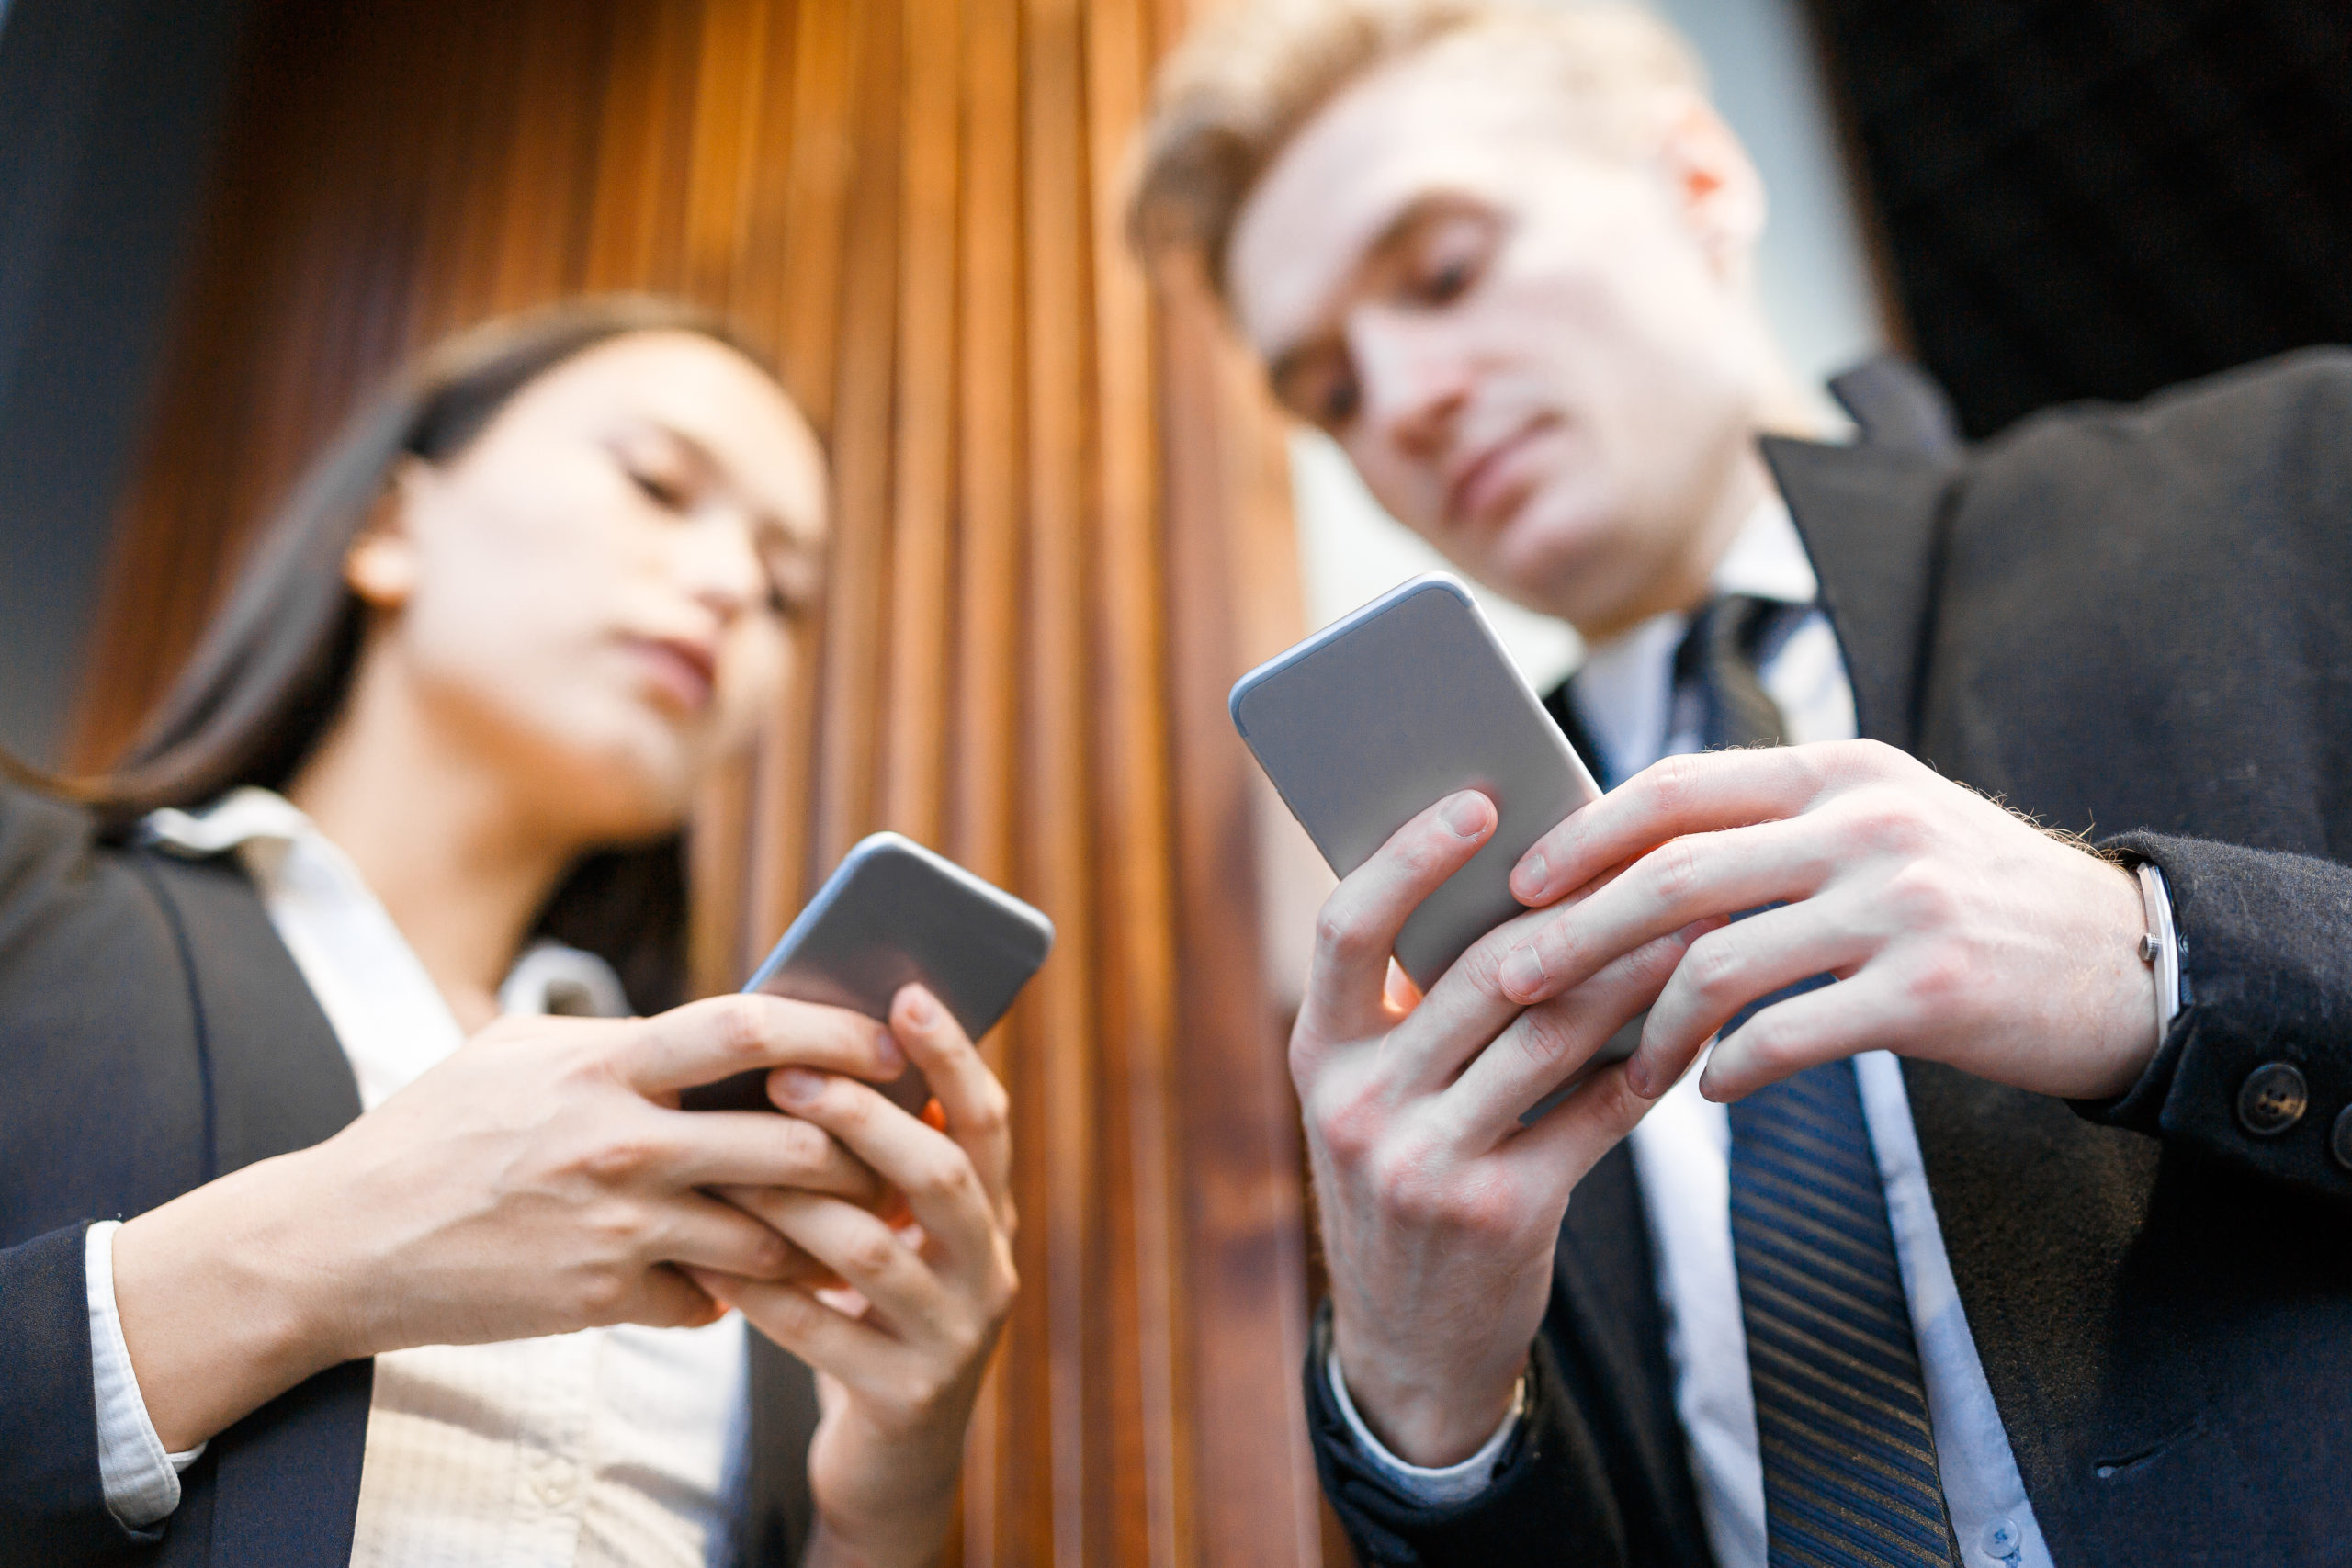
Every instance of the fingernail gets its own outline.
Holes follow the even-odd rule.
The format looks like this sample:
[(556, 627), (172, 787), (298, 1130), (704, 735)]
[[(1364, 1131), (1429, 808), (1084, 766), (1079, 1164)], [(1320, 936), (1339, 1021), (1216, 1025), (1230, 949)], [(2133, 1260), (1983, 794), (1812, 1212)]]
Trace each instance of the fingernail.
[(910, 1021), (919, 1025), (927, 1026), (933, 1021), (936, 1010), (935, 1005), (926, 990), (919, 987), (911, 991), (904, 1006)]
[(1544, 964), (1532, 943), (1520, 946), (1507, 955), (1501, 966), (1500, 978), (1506, 993), (1517, 997), (1532, 994), (1542, 987), (1545, 976)]
[(1544, 892), (1547, 876), (1547, 863), (1541, 851), (1530, 852), (1514, 874), (1515, 890), (1520, 897), (1530, 898), (1540, 897)]
[(780, 1069), (771, 1077), (772, 1090), (777, 1098), (797, 1103), (806, 1102), (816, 1098), (821, 1088), (821, 1080), (819, 1075), (802, 1068), (787, 1066)]
[(1649, 1074), (1646, 1062), (1637, 1055), (1628, 1058), (1624, 1069), (1624, 1081), (1628, 1089), (1644, 1100), (1655, 1099), (1649, 1081)]
[[(883, 1066), (893, 1071), (901, 1070), (906, 1066), (908, 1059), (894, 1035), (886, 1029), (876, 1032), (876, 1050), (877, 1058)], [(917, 1022), (924, 1021), (920, 1018), (916, 1018)]]
[(1460, 838), (1473, 838), (1485, 829), (1487, 820), (1487, 804), (1482, 796), (1474, 792), (1465, 792), (1449, 802), (1441, 814), (1442, 821)]

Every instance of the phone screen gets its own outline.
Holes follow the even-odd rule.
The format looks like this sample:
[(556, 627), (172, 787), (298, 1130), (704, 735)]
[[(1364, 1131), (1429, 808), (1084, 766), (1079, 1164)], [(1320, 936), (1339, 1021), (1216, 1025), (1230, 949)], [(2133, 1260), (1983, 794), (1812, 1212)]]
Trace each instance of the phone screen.
[(1500, 821), (1492, 840), (1416, 910), (1396, 941), (1396, 959), (1424, 991), (1477, 939), (1522, 909), (1509, 889), (1509, 873), (1539, 837), (1601, 792), (1457, 577), (1432, 572), (1409, 581), (1246, 675), (1234, 688), (1229, 710), (1247, 744), (1336, 874), (1347, 876), (1416, 815), (1455, 790), (1476, 787), (1496, 803)]
[[(1042, 912), (914, 841), (887, 831), (860, 840), (795, 921), (742, 989), (850, 1009), (884, 1021), (899, 988), (911, 982), (925, 985), (975, 1042), (1000, 1020), (1051, 950), (1053, 924)], [(768, 1109), (764, 1071), (752, 1071), (682, 1093), (681, 1105), (695, 1110)], [(920, 1115), (931, 1094), (919, 1069), (911, 1068), (882, 1092), (905, 1110)]]

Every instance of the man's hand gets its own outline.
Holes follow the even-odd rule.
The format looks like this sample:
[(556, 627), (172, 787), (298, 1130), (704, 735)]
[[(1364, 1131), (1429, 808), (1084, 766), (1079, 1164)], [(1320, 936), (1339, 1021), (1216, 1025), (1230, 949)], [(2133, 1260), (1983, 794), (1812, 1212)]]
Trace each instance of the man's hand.
[(505, 1019), (324, 1144), (237, 1170), (130, 1221), (114, 1238), (116, 1295), (126, 1340), (153, 1420), (168, 1450), (188, 1448), (325, 1366), (412, 1345), (511, 1340), (626, 1321), (660, 1325), (702, 1325), (722, 1311), (679, 1269), (684, 1265), (772, 1280), (822, 1273), (820, 1268), (767, 1224), (703, 1190), (728, 1183), (807, 1189), (878, 1203), (881, 1181), (820, 1127), (772, 1112), (688, 1112), (672, 1109), (678, 1089), (748, 1069), (798, 1063), (888, 1082), (906, 1059), (883, 1026), (850, 1011), (749, 995), (699, 1002), (649, 1020)]
[(1018, 1287), (1012, 1257), (1011, 1151), (1006, 1093), (953, 1018), (921, 987), (909, 985), (894, 999), (890, 1029), (932, 1085), (941, 1125), (927, 1125), (854, 1077), (790, 1068), (771, 1076), (770, 1097), (793, 1115), (822, 1128), (900, 1195), (913, 1224), (892, 1226), (865, 1204), (820, 1191), (725, 1187), (723, 1196), (797, 1243), (857, 1293), (848, 1303), (803, 1281), (743, 1277), (707, 1267), (688, 1270), (710, 1296), (741, 1308), (752, 1324), (818, 1371), (822, 1415), (808, 1457), (819, 1524), (807, 1561), (813, 1564), (908, 1565), (934, 1562), (952, 1524), (965, 1436), (983, 1373)]
[(1418, 1001), (1389, 966), (1395, 938), (1415, 908), (1476, 852), (1498, 821), (1487, 798), (1464, 791), (1424, 811), (1337, 888), (1326, 904), (1289, 1057), (1304, 1111), (1334, 1309), (1334, 1348), (1355, 1405), (1385, 1444), (1408, 1462), (1437, 1467), (1473, 1453), (1502, 1420), (1549, 1299), (1554, 1248), (1571, 1189), (1647, 1110), (1615, 1065), (1600, 1069), (1562, 1105), (1526, 1129), (1520, 1115), (1577, 1071), (1623, 1023), (1650, 1003), (1698, 931), (1667, 931), (1618, 953), (1578, 986), (1531, 1009), (1503, 994), (1500, 960), (1551, 914), (1523, 915), (1475, 945)]
[(2122, 1093), (2143, 1071), (2155, 1048), (2154, 977), (2135, 951), (2146, 917), (2133, 876), (1883, 744), (1854, 741), (1668, 758), (1562, 822), (1528, 852), (1513, 874), (1513, 890), (1529, 905), (1546, 906), (1614, 871), (1619, 874), (1535, 924), (1501, 964), (1504, 993), (1523, 1004), (1559, 995), (1691, 921), (1780, 904), (1697, 939), (1653, 1008), (1626, 1076), (1638, 1093), (1655, 1098), (1675, 1083), (1713, 1033), (1747, 1002), (1813, 976), (1829, 972), (1844, 982), (1782, 1000), (1758, 1013), (1712, 1053), (1700, 1086), (1709, 1099), (1728, 1101), (1812, 1065), (1880, 1048), (1954, 1066), (1983, 1078), (2055, 1096), (2093, 1099)]

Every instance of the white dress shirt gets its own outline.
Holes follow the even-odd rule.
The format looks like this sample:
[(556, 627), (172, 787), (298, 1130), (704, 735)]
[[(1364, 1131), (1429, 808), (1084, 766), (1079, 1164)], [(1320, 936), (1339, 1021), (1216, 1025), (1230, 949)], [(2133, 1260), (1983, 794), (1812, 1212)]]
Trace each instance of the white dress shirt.
[[(1767, 1531), (1760, 1452), (1731, 1235), (1728, 1111), (1699, 1096), (1695, 1069), (1659, 1100), (1629, 1137), (1651, 1232), (1668, 1357), (1702, 1520), (1720, 1568), (1767, 1568)], [(1887, 1052), (1855, 1057), (1863, 1111), (1885, 1189), (1891, 1227), (1919, 1353), (1942, 1486), (1965, 1568), (2051, 1568), (2051, 1562), (1973, 1342), (1936, 1218), (1899, 1065)], [(1611, 779), (1624, 779), (1663, 756), (1700, 749), (1699, 694), (1675, 691), (1671, 660), (1690, 623), (1678, 612), (1659, 616), (1592, 650), (1571, 690)], [(1792, 744), (1851, 739), (1858, 734), (1852, 690), (1833, 630), (1816, 608), (1768, 656), (1759, 678), (1781, 711)], [(1818, 591), (1814, 570), (1786, 508), (1776, 496), (1758, 505), (1717, 567), (1716, 590), (1811, 605)], [(1485, 1487), (1520, 1416), (1516, 1409), (1479, 1455), (1440, 1472), (1410, 1466), (1385, 1450), (1357, 1416), (1334, 1357), (1331, 1382), (1356, 1441), (1405, 1495), (1430, 1503), (1464, 1502)]]
[[(699, 1568), (728, 1560), (727, 1506), (741, 1480), (749, 1431), (747, 1329), (739, 1314), (692, 1331), (623, 1325), (502, 1344), (410, 1348), (377, 1356), (351, 1562), (366, 1567)], [(269, 917), (334, 1029), (356, 1077), (363, 1109), (371, 1110), (460, 1046), (464, 1033), (419, 960), (348, 859), (282, 796), (246, 788), (199, 813), (157, 812), (143, 826), (150, 840), (195, 855), (236, 852), (254, 880)], [(179, 1506), (179, 1473), (202, 1450), (167, 1456), (148, 1416), (123, 1341), (112, 1288), (113, 1224), (92, 1226), (86, 1257), (102, 1482), (110, 1511), (134, 1530), (155, 1525)], [(590, 954), (545, 942), (523, 956), (501, 992), (506, 1012), (627, 1011), (612, 971)]]

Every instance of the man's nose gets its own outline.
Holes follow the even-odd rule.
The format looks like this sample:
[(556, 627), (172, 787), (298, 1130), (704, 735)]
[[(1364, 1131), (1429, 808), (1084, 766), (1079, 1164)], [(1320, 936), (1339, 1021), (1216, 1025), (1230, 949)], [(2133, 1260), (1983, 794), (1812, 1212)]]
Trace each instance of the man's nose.
[(1373, 308), (1361, 310), (1348, 323), (1349, 346), (1358, 378), (1361, 419), (1377, 437), (1413, 457), (1431, 457), (1442, 451), (1473, 387), (1469, 362), (1441, 320), (1428, 315)]

